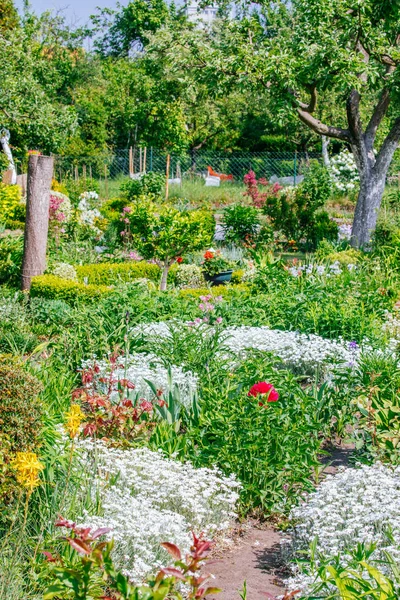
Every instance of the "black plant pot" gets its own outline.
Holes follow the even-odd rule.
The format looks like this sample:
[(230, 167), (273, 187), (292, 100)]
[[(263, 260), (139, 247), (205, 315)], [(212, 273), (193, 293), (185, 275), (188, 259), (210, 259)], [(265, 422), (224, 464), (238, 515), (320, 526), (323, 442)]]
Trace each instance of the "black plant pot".
[(205, 280), (211, 283), (213, 286), (222, 285), (230, 281), (231, 281), (233, 270), (227, 270), (214, 275), (209, 275), (208, 273), (204, 272), (203, 273)]

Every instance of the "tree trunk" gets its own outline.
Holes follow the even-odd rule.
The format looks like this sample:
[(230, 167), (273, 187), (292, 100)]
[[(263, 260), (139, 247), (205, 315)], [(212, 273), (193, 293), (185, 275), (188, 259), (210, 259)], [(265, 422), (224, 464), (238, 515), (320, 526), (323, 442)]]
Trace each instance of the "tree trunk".
[(170, 264), (171, 263), (167, 262), (163, 264), (162, 274), (160, 286), (160, 291), (165, 291), (167, 288), (167, 280), (170, 267)]
[(33, 276), (43, 274), (46, 266), (46, 254), (48, 230), (49, 212), (49, 203), (51, 184), (53, 172), (53, 158), (45, 156), (32, 155), (29, 157), (28, 170), (27, 195), (27, 206), (24, 241), (24, 247), (21, 290), (29, 290), (31, 285), (31, 279)]
[(330, 165), (330, 160), (328, 151), (328, 147), (330, 142), (329, 138), (323, 135), (321, 136), (322, 140), (322, 152), (323, 160), (325, 167), (329, 169)]
[(375, 229), (379, 210), (384, 192), (386, 179), (386, 173), (364, 172), (360, 171), (360, 190), (355, 211), (351, 237), (351, 246), (358, 248), (358, 247), (367, 248), (371, 240), (371, 235)]

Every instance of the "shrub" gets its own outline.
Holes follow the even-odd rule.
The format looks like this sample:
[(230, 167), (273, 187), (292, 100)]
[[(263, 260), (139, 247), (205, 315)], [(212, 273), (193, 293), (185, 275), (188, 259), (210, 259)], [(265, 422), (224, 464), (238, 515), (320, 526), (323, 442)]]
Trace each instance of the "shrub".
[(75, 268), (71, 265), (67, 263), (56, 263), (51, 271), (52, 274), (60, 278), (73, 281), (78, 281), (77, 274)]
[(166, 182), (164, 174), (152, 172), (141, 175), (140, 179), (129, 179), (121, 185), (121, 191), (125, 196), (125, 201), (132, 202), (139, 196), (143, 194), (151, 194), (157, 196), (162, 196)]
[(14, 359), (3, 355), (0, 359), (0, 510), (5, 505), (10, 504), (15, 497), (17, 490), (17, 485), (10, 464), (16, 452), (35, 451), (40, 445), (42, 414), (43, 410), (42, 403), (38, 396), (42, 388), (40, 382), (34, 377), (26, 372), (20, 363)]
[(182, 288), (195, 288), (204, 285), (204, 279), (202, 270), (199, 266), (191, 264), (181, 264), (176, 271), (176, 285)]
[(94, 191), (98, 193), (100, 190), (98, 182), (92, 179), (81, 179), (77, 181), (73, 179), (66, 179), (63, 183), (63, 192), (65, 188), (67, 194), (74, 206), (76, 206), (79, 202), (80, 196), (84, 193), (90, 191)]
[(32, 278), (32, 284), (30, 293), (32, 297), (43, 297), (49, 299), (60, 299), (72, 303), (80, 300), (84, 302), (93, 302), (98, 300), (113, 293), (113, 289), (103, 285), (86, 285), (72, 281), (59, 278), (54, 275), (41, 275)]
[(337, 240), (338, 234), (338, 227), (336, 223), (330, 220), (328, 213), (320, 209), (330, 197), (331, 183), (329, 174), (324, 166), (316, 162), (312, 164), (302, 183), (294, 189), (285, 189), (276, 194), (268, 194), (262, 209), (270, 219), (275, 229), (282, 232), (287, 238), (299, 242), (303, 241), (307, 249), (315, 249), (320, 241), (325, 238), (329, 240)]
[(257, 234), (260, 223), (259, 214), (257, 208), (250, 206), (236, 204), (225, 208), (223, 216), (223, 226), (225, 234), (225, 241), (237, 245), (253, 243)]
[(86, 279), (88, 284), (103, 285), (114, 285), (123, 282), (128, 282), (140, 278), (146, 278), (155, 282), (159, 282), (161, 272), (159, 266), (142, 261), (130, 263), (102, 263), (87, 265), (75, 266), (78, 278), (81, 283)]
[(0, 182), (0, 221), (4, 222), (5, 221), (14, 219), (19, 220), (19, 216), (18, 209), (21, 202), (21, 188), (16, 185), (7, 185)]
[(0, 283), (8, 283), (13, 285), (17, 285), (19, 281), (21, 271), (23, 254), (23, 236), (7, 236), (0, 239)]

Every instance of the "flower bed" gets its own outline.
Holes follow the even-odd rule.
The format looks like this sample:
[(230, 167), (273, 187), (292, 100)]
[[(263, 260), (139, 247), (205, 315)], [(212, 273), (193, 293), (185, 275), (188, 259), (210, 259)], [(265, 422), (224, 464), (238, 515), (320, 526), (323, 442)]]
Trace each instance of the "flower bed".
[[(291, 517), (295, 525), (291, 533), (291, 551), (295, 553), (308, 550), (310, 544), (317, 538), (317, 549), (325, 557), (331, 557), (340, 552), (345, 560), (351, 560), (350, 552), (359, 543), (375, 543), (377, 547), (375, 559), (383, 558), (383, 552), (388, 551), (396, 561), (400, 561), (400, 468), (392, 468), (378, 463), (371, 466), (363, 466), (359, 468), (347, 468), (323, 481), (314, 493), (310, 494), (302, 505), (292, 510)], [(316, 572), (312, 575), (304, 575), (300, 573), (290, 580), (290, 589), (306, 589), (318, 577)]]
[(182, 463), (164, 458), (162, 454), (143, 448), (124, 450), (108, 448), (103, 444), (86, 440), (78, 444), (83, 453), (84, 468), (94, 474), (89, 488), (94, 502), (98, 493), (100, 498), (102, 515), (83, 514), (82, 520), (87, 527), (110, 527), (108, 537), (117, 541), (113, 555), (116, 562), (133, 581), (138, 581), (168, 561), (167, 554), (160, 544), (167, 540), (176, 544), (185, 552), (189, 549), (191, 539), (190, 530), (203, 531), (210, 536), (229, 528), (236, 516), (235, 507), (240, 486), (234, 477), (224, 477), (218, 469), (195, 468), (189, 463)]

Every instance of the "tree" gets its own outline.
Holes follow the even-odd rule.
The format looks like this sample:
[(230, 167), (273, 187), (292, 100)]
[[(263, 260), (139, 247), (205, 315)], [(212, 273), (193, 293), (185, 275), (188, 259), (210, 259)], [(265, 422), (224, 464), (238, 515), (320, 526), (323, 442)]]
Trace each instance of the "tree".
[(19, 23), (19, 20), (17, 11), (12, 0), (2, 0), (0, 7), (0, 32), (4, 33), (17, 27)]
[(160, 208), (155, 205), (149, 204), (147, 200), (144, 204), (137, 202), (130, 206), (130, 212), (125, 213), (130, 222), (130, 232), (134, 247), (143, 258), (156, 260), (162, 269), (160, 288), (161, 291), (166, 290), (168, 273), (171, 266), (177, 259), (195, 251), (201, 250), (211, 242), (215, 228), (215, 222), (213, 217), (210, 213), (203, 211), (181, 211), (171, 206), (164, 206)]
[(167, 3), (163, 0), (132, 0), (125, 6), (117, 3), (118, 10), (103, 9), (100, 13), (91, 17), (95, 28), (93, 34), (103, 34), (99, 39), (95, 40), (95, 46), (102, 56), (121, 57), (127, 57), (133, 49), (141, 50), (148, 41), (148, 35), (158, 30), (167, 20), (170, 14)]
[[(166, 52), (177, 61), (184, 62), (198, 69), (199, 76), (213, 82), (216, 89), (231, 89), (234, 85), (250, 89), (262, 89), (272, 99), (277, 120), (285, 113), (295, 114), (311, 131), (340, 141), (352, 149), (360, 175), (360, 190), (353, 223), (352, 242), (353, 246), (366, 246), (374, 229), (389, 167), (400, 141), (400, 119), (398, 110), (400, 98), (400, 3), (389, 0), (293, 0), (289, 3), (258, 0), (258, 15), (252, 14), (233, 21), (222, 19), (211, 32), (197, 31), (176, 33)], [(340, 111), (337, 122), (325, 122), (321, 120), (320, 101), (324, 104), (334, 104)], [(381, 138), (381, 132), (386, 129), (387, 134)], [(374, 147), (381, 140), (379, 150)]]

